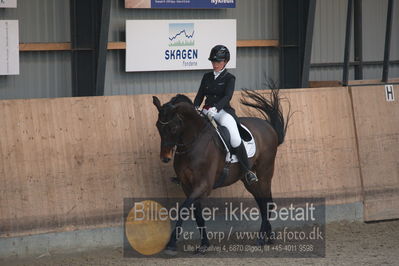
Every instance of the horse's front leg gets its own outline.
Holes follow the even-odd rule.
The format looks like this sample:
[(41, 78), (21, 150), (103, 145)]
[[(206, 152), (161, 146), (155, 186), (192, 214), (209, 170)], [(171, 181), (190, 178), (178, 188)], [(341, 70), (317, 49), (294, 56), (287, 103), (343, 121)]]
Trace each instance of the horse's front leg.
[(195, 210), (194, 208), (194, 211), (195, 217), (198, 228), (200, 233), (201, 241), (201, 245), (197, 250), (198, 253), (204, 253), (207, 249), (209, 246), (209, 240), (206, 231), (205, 221), (202, 215), (202, 208), (200, 200), (199, 200), (194, 203)]
[(189, 197), (187, 198), (186, 198), (181, 207), (179, 210), (179, 212), (175, 227), (171, 234), (170, 239), (166, 247), (164, 252), (169, 255), (176, 255), (177, 253), (176, 243), (178, 239), (177, 231), (179, 227), (180, 228), (181, 228), (183, 221), (181, 216), (182, 210), (190, 207), (191, 205), (195, 200), (195, 198)]
[[(169, 241), (165, 249), (165, 253), (171, 255), (176, 255), (177, 253), (176, 243), (178, 239), (177, 230), (179, 228), (181, 228), (183, 221), (181, 215), (182, 210), (188, 208), (202, 196), (204, 189), (205, 186), (199, 186), (186, 198), (181, 207), (179, 210), (179, 214), (176, 223), (175, 227), (172, 233)], [(202, 213), (202, 211), (198, 212), (195, 207), (194, 212), (194, 214), (196, 218), (200, 216), (199, 220), (200, 224), (196, 223), (200, 226), (205, 224), (203, 218), (201, 223)]]

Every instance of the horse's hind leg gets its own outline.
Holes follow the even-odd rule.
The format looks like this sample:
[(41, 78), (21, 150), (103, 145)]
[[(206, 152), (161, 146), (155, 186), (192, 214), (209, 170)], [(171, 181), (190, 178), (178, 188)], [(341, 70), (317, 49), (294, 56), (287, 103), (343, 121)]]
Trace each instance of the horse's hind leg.
[(272, 227), (268, 218), (270, 217), (271, 207), (273, 207), (273, 202), (271, 190), (271, 180), (273, 175), (274, 169), (272, 165), (266, 169), (257, 169), (257, 173), (259, 180), (258, 182), (249, 186), (244, 182), (247, 189), (254, 197), (258, 205), (261, 214), (262, 220), (260, 229), (259, 234), (259, 239), (257, 240), (257, 244), (262, 246), (266, 244), (272, 244), (272, 238), (271, 240), (272, 232)]
[(261, 214), (262, 219), (261, 226), (259, 232), (259, 237), (257, 240), (257, 245), (262, 246), (266, 244), (271, 244), (273, 243), (272, 238), (272, 227), (268, 217), (270, 217), (270, 207), (271, 207), (270, 203), (272, 203), (272, 198), (263, 198), (255, 197), (255, 199), (258, 204)]

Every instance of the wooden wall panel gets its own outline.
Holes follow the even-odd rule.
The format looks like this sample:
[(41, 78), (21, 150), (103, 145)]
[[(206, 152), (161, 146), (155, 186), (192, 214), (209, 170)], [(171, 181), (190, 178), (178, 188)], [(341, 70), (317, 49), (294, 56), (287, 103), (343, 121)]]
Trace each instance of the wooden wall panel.
[(399, 86), (394, 86), (396, 101), (386, 102), (385, 86), (372, 86), (370, 87), (351, 87), (354, 106), (354, 112), (359, 145), (360, 163), (362, 171), (362, 177), (364, 189), (364, 217), (366, 221), (370, 221), (388, 219), (399, 218), (399, 110)]
[[(171, 164), (161, 164), (159, 157), (160, 139), (155, 126), (157, 112), (152, 103), (151, 95), (15, 100), (0, 101), (0, 200), (0, 236), (10, 236), (79, 229), (120, 224), (124, 197), (172, 197), (183, 196), (182, 190), (168, 179), (175, 175)], [(348, 88), (324, 88), (322, 89), (288, 90), (282, 92), (291, 102), (294, 115), (291, 120), (286, 141), (279, 149), (273, 186), (274, 197), (291, 196), (309, 197), (313, 196), (326, 197), (329, 204), (356, 202), (360, 200), (360, 182), (353, 121)], [(238, 197), (250, 197), (240, 182), (232, 186), (215, 190), (211, 196)], [(238, 103), (240, 92), (236, 92), (233, 103), (240, 115), (246, 111)], [(168, 101), (173, 95), (159, 95), (162, 102)]]
[[(361, 187), (357, 153), (356, 152), (356, 142), (351, 105), (348, 89), (340, 87), (337, 88), (283, 90), (281, 95), (291, 102), (291, 108), (293, 115), (290, 121), (285, 142), (278, 149), (275, 171), (272, 184), (274, 197), (325, 197), (327, 204), (340, 204), (361, 201)], [(249, 196), (241, 184), (228, 192), (222, 192), (216, 195)], [(234, 105), (238, 113), (247, 115), (252, 112), (245, 107), (239, 106), (237, 94)], [(288, 111), (287, 101), (282, 101), (285, 116)]]
[(15, 233), (28, 232), (33, 233), (46, 232), (54, 230), (70, 230), (78, 228), (119, 223), (124, 197), (164, 197), (172, 195), (181, 195), (180, 189), (169, 182), (164, 176), (170, 177), (174, 175), (171, 165), (162, 165), (159, 159), (159, 137), (155, 127), (156, 110), (149, 95), (131, 96), (18, 100), (0, 101), (0, 192), (0, 235), (5, 236)]
[(281, 180), (275, 183), (276, 190), (283, 196), (287, 192), (293, 196), (317, 196), (326, 198), (328, 204), (339, 204), (360, 201), (361, 197), (360, 182), (358, 164), (358, 158), (356, 152), (356, 143), (350, 99), (347, 88), (342, 88), (311, 89), (290, 91), (285, 95), (290, 99), (294, 113), (288, 131), (286, 143), (281, 146), (276, 167), (276, 178)]

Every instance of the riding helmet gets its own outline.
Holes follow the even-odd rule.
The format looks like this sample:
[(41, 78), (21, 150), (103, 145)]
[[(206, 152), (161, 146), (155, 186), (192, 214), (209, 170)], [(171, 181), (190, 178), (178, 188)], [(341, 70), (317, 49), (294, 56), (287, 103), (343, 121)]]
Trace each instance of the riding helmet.
[(228, 62), (230, 59), (230, 53), (227, 47), (223, 45), (217, 45), (213, 47), (210, 53), (208, 60), (213, 61), (224, 61)]

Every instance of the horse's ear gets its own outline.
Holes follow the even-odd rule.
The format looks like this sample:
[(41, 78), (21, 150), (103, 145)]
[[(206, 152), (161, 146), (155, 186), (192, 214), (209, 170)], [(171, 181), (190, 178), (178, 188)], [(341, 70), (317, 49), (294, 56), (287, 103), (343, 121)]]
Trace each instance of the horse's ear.
[(158, 110), (159, 111), (160, 111), (161, 105), (159, 98), (155, 96), (153, 96), (153, 103), (156, 107)]

